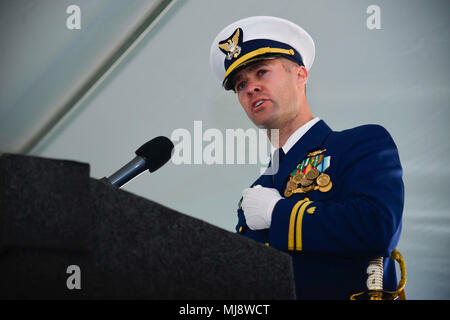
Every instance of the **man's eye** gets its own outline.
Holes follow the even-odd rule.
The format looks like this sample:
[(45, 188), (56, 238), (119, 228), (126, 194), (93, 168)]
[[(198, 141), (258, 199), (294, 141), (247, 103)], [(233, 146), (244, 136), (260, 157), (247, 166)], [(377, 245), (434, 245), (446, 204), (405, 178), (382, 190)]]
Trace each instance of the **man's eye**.
[(239, 91), (243, 89), (244, 87), (245, 89), (245, 82), (243, 81), (238, 83), (237, 83), (235, 87), (235, 91)]
[(260, 70), (258, 70), (257, 74), (259, 75), (257, 76), (261, 76), (264, 75), (267, 71), (262, 69)]

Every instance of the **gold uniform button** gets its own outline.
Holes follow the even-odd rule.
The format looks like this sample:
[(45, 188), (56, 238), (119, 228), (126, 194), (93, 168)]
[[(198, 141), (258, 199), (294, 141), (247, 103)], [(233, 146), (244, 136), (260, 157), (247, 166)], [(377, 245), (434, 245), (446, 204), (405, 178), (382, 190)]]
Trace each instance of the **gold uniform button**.
[(239, 232), (242, 232), (242, 228), (243, 229), (241, 225), (239, 228)]

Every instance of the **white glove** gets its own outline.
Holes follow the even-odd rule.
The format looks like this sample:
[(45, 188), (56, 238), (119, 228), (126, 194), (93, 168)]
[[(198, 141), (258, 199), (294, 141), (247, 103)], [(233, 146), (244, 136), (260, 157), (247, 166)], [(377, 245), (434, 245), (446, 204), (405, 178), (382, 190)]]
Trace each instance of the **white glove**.
[(245, 188), (242, 193), (243, 198), (241, 206), (243, 210), (247, 225), (252, 230), (266, 229), (270, 227), (273, 209), (278, 201), (282, 198), (277, 189), (264, 187), (257, 185), (252, 188)]

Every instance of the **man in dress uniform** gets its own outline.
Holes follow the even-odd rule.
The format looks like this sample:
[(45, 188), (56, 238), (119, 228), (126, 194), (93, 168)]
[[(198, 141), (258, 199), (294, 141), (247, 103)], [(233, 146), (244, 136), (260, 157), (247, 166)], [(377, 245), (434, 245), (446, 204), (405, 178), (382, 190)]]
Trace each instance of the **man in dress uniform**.
[[(288, 253), (292, 256), (297, 299), (348, 299), (352, 294), (366, 290), (367, 270), (370, 261), (377, 257), (383, 257), (383, 290), (395, 290), (397, 284), (394, 261), (389, 257), (399, 241), (404, 197), (402, 170), (396, 145), (388, 132), (380, 125), (365, 125), (338, 132), (333, 130), (322, 120), (312, 115), (305, 94), (305, 87), (315, 54), (314, 42), (308, 33), (296, 24), (280, 18), (259, 16), (246, 18), (230, 24), (219, 33), (213, 42), (210, 53), (211, 66), (226, 90), (233, 90), (247, 115), (258, 127), (268, 129), (268, 136), (275, 148), (268, 170), (248, 188), (242, 191), (242, 198), (239, 203), (237, 233)], [(269, 129), (279, 129), (278, 143), (271, 137)]]

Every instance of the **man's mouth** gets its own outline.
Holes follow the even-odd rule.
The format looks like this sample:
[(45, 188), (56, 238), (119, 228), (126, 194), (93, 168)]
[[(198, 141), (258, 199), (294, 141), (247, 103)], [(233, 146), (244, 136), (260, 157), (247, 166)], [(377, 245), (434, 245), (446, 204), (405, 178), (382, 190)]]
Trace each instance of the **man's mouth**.
[(260, 100), (256, 100), (252, 105), (252, 109), (255, 111), (261, 108), (262, 108), (263, 105), (265, 101), (264, 99), (258, 99)]

